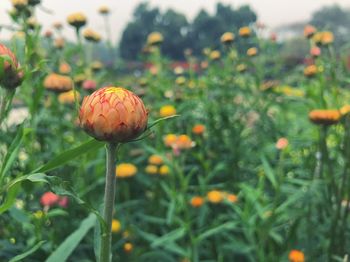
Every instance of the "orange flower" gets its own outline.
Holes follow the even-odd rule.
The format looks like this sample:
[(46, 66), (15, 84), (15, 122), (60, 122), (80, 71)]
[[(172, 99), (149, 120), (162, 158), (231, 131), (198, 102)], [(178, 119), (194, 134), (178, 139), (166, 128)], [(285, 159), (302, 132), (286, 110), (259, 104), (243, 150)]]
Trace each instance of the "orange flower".
[(148, 163), (152, 165), (159, 165), (163, 164), (163, 160), (161, 156), (155, 154), (151, 155), (148, 159)]
[(73, 86), (73, 82), (71, 78), (67, 76), (60, 75), (55, 73), (50, 73), (44, 80), (44, 87), (48, 90), (56, 92), (64, 92), (72, 90)]
[(288, 143), (289, 143), (287, 138), (281, 137), (283, 138), (278, 139), (278, 141), (277, 141), (275, 146), (276, 146), (277, 149), (281, 150), (285, 149), (288, 145)]
[(196, 124), (194, 127), (193, 125), (192, 132), (197, 135), (201, 135), (205, 132), (205, 128), (206, 129), (204, 125), (200, 124)]
[(188, 149), (193, 147), (194, 145), (194, 143), (189, 136), (185, 135), (179, 135), (177, 139), (174, 146), (179, 149), (181, 150), (184, 149)]
[(65, 44), (65, 40), (62, 38), (59, 38), (55, 39), (54, 43), (54, 47), (58, 49), (62, 49), (63, 48)]
[(305, 257), (303, 252), (298, 250), (291, 250), (288, 257), (290, 261), (291, 262), (303, 262), (305, 261)]
[(65, 62), (64, 62), (60, 64), (59, 68), (59, 72), (62, 74), (69, 74), (71, 72), (71, 68), (69, 64)]
[(204, 203), (204, 198), (199, 196), (195, 196), (191, 198), (190, 202), (191, 206), (197, 208), (203, 205)]
[(124, 244), (123, 248), (126, 253), (128, 253), (132, 252), (133, 248), (133, 245), (130, 243), (128, 242)]
[(159, 113), (161, 117), (167, 117), (172, 116), (176, 114), (176, 110), (174, 106), (170, 105), (166, 105), (161, 107)]
[(116, 176), (122, 178), (130, 177), (134, 176), (137, 172), (137, 167), (135, 165), (128, 163), (122, 163), (116, 166)]
[(315, 75), (316, 73), (317, 75), (318, 69), (316, 65), (311, 65), (307, 66), (304, 70), (304, 75), (307, 77), (311, 77)]
[(304, 28), (304, 36), (308, 38), (311, 38), (316, 32), (316, 28), (314, 26), (310, 25), (306, 25)]
[(321, 55), (321, 49), (319, 47), (315, 46), (313, 46), (310, 50), (310, 55), (316, 58), (317, 57)]
[(339, 120), (341, 116), (341, 114), (339, 110), (325, 110), (319, 109), (321, 110), (312, 110), (309, 114), (309, 118), (313, 123), (321, 125), (329, 125), (336, 124)]
[(247, 55), (253, 57), (251, 56), (256, 56), (258, 52), (258, 49), (254, 47), (250, 48), (247, 50)]
[(15, 88), (21, 84), (23, 77), (23, 72), (18, 61), (16, 57), (5, 45), (1, 44), (0, 45), (0, 61), (3, 66), (0, 73), (0, 85), (6, 88), (12, 89)]
[(82, 104), (79, 115), (81, 126), (88, 134), (99, 140), (114, 142), (127, 142), (134, 139), (144, 132), (147, 126), (148, 114), (141, 99), (132, 92), (120, 87), (106, 87), (96, 91), (89, 96), (85, 97)]
[(147, 38), (147, 44), (150, 45), (155, 45), (159, 44), (163, 42), (163, 37), (161, 33), (157, 32), (153, 32), (149, 34)]
[(220, 191), (216, 190), (212, 190), (207, 193), (207, 197), (208, 201), (212, 203), (217, 204), (223, 201), (224, 197), (223, 193)]
[(234, 203), (238, 202), (238, 198), (237, 195), (233, 194), (226, 194), (225, 199), (230, 202), (233, 203)]
[(231, 44), (234, 40), (235, 37), (233, 33), (229, 32), (226, 32), (221, 36), (220, 41), (225, 44)]
[(249, 37), (251, 34), (251, 29), (247, 26), (243, 27), (242, 26), (239, 30), (239, 35), (242, 37)]

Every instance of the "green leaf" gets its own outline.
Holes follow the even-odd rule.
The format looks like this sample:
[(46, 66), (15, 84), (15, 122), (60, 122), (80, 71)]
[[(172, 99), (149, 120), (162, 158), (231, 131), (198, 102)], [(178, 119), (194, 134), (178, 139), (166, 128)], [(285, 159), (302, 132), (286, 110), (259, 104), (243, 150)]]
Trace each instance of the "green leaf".
[(47, 172), (57, 168), (72, 160), (73, 159), (78, 157), (90, 151), (95, 151), (102, 147), (105, 143), (95, 140), (96, 139), (92, 139), (75, 148), (67, 150), (51, 160), (49, 162), (33, 171), (32, 173), (43, 172)]
[(17, 195), (18, 195), (21, 184), (24, 180), (28, 180), (32, 182), (43, 182), (47, 183), (49, 182), (43, 178), (45, 178), (45, 174), (33, 174), (29, 175), (26, 175), (13, 180), (5, 187), (7, 191), (7, 195), (5, 200), (0, 206), (0, 214), (8, 210), (12, 206), (16, 199)]
[(277, 188), (277, 183), (274, 172), (271, 167), (267, 160), (264, 156), (261, 156), (261, 159), (266, 176), (271, 183), (274, 188)]
[(58, 261), (62, 262), (66, 261), (71, 254), (79, 244), (80, 242), (85, 236), (88, 232), (95, 224), (96, 220), (96, 217), (92, 212), (87, 218), (82, 221), (79, 227), (79, 228), (66, 238), (56, 250), (47, 258), (46, 262), (58, 262)]
[(29, 134), (30, 130), (31, 129), (27, 129), (23, 128), (23, 125), (21, 125), (18, 130), (16, 135), (10, 146), (8, 151), (1, 166), (0, 173), (0, 185), (4, 178), (4, 177), (9, 170), (12, 166), (18, 154), (18, 152), (21, 146), (26, 135)]
[(149, 125), (148, 125), (147, 129), (150, 129), (154, 126), (158, 124), (163, 121), (177, 117), (181, 116), (179, 115), (173, 115), (171, 116), (160, 118), (156, 120), (152, 123)]
[(169, 242), (173, 242), (181, 238), (185, 235), (185, 231), (186, 232), (184, 228), (181, 228), (174, 230), (160, 237), (153, 241), (154, 242), (150, 245), (153, 247), (161, 246), (170, 244), (169, 243)]
[(39, 242), (27, 251), (23, 253), (12, 258), (9, 262), (12, 262), (23, 261), (23, 259), (30, 255), (40, 248), (45, 242), (46, 241), (41, 241)]
[(199, 235), (197, 239), (195, 239), (199, 242), (200, 242), (210, 237), (210, 236), (218, 234), (222, 232), (226, 232), (229, 230), (235, 229), (237, 224), (236, 222), (229, 222), (222, 224), (216, 227), (210, 229)]

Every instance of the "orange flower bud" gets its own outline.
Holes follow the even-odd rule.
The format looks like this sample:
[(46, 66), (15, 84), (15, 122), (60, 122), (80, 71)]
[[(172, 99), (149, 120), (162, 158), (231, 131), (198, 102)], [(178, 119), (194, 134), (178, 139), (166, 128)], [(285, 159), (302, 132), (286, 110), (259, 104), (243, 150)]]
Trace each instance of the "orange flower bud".
[(221, 37), (220, 40), (223, 44), (231, 44), (234, 40), (235, 37), (233, 33), (229, 32), (224, 33)]
[(307, 38), (311, 38), (316, 32), (317, 31), (315, 27), (311, 25), (306, 25), (304, 28), (304, 36)]
[(313, 123), (321, 125), (329, 125), (336, 124), (340, 119), (341, 115), (340, 111), (336, 110), (312, 110), (309, 114), (309, 118)]
[(305, 257), (303, 252), (298, 250), (291, 250), (289, 254), (288, 258), (290, 262), (303, 262), (305, 261)]
[(89, 96), (85, 97), (82, 104), (79, 115), (81, 126), (88, 134), (99, 140), (113, 142), (128, 142), (137, 137), (144, 132), (147, 126), (148, 114), (141, 99), (132, 92), (120, 87), (106, 87), (96, 91)]
[(195, 208), (199, 207), (203, 205), (205, 201), (203, 197), (197, 196), (195, 196), (191, 198), (190, 202), (191, 206), (195, 207)]
[(51, 91), (58, 92), (64, 92), (69, 91), (73, 89), (73, 82), (71, 78), (67, 76), (59, 75), (60, 74), (50, 73), (44, 80), (44, 87), (49, 90)]
[(251, 29), (247, 26), (243, 27), (242, 26), (239, 30), (239, 35), (242, 37), (249, 37), (251, 34)]
[(197, 124), (193, 126), (192, 131), (195, 135), (202, 135), (204, 133), (205, 129), (206, 129), (204, 125), (200, 124)]
[(16, 57), (5, 45), (1, 44), (0, 45), (0, 62), (3, 66), (2, 67), (2, 72), (0, 72), (0, 85), (1, 85), (5, 88), (10, 88), (8, 89), (16, 88), (22, 82), (23, 76), (23, 72), (21, 69)]

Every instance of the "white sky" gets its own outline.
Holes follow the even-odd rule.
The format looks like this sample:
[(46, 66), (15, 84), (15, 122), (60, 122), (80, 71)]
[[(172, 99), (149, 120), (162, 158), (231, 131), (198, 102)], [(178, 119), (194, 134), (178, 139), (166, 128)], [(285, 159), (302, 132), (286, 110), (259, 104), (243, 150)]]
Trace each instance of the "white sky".
[[(111, 25), (113, 33), (113, 40), (118, 40), (124, 27), (131, 18), (134, 9), (142, 0), (52, 0), (42, 0), (43, 6), (54, 13), (48, 14), (39, 9), (36, 14), (38, 21), (44, 25), (44, 31), (51, 26), (54, 21), (61, 21), (64, 25), (64, 35), (72, 39), (75, 31), (66, 24), (66, 18), (70, 13), (78, 11), (85, 13), (88, 17), (88, 26), (97, 31), (104, 33), (103, 20), (97, 13), (97, 9), (102, 5), (109, 6), (112, 11), (111, 20)], [(336, 3), (343, 7), (350, 8), (350, 0), (222, 0), (218, 2), (228, 3), (235, 7), (245, 4), (249, 4), (258, 15), (258, 20), (270, 27), (274, 27), (280, 25), (309, 19), (313, 11), (317, 10), (322, 6)], [(193, 19), (200, 9), (203, 8), (210, 12), (214, 12), (217, 0), (149, 0), (150, 6), (158, 6), (163, 10), (171, 7), (176, 10), (185, 14), (189, 19)], [(6, 12), (11, 9), (11, 0), (0, 0), (0, 24), (11, 24)], [(4, 30), (0, 32), (0, 40), (9, 36), (8, 32)]]

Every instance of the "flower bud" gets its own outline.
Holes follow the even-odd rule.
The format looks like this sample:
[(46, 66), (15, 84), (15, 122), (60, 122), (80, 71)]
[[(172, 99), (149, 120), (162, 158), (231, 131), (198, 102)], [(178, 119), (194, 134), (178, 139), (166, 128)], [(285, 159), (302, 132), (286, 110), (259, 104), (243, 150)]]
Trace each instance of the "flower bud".
[(120, 87), (106, 87), (96, 91), (89, 96), (85, 97), (82, 104), (79, 115), (81, 127), (90, 135), (99, 140), (113, 142), (127, 142), (136, 138), (145, 131), (147, 126), (148, 114), (141, 99), (132, 92)]
[(0, 85), (1, 85), (5, 88), (11, 89), (15, 88), (19, 85), (21, 84), (24, 74), (20, 67), (20, 65), (17, 60), (16, 56), (4, 45), (0, 43), (0, 63), (1, 67), (0, 78)]

